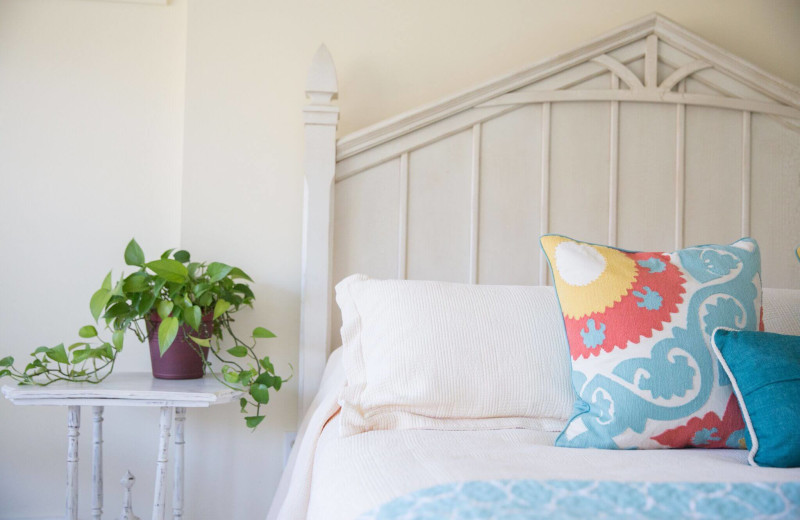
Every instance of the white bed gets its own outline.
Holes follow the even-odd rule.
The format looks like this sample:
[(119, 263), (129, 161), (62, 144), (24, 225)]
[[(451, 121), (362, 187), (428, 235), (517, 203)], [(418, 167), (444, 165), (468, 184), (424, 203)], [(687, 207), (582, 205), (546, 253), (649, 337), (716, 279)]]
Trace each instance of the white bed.
[(452, 481), (505, 478), (685, 481), (688, 467), (693, 481), (799, 481), (800, 471), (749, 467), (745, 450), (602, 451), (553, 448), (555, 433), (524, 429), (476, 431), (387, 430), (339, 437), (338, 397), (345, 380), (337, 354), (327, 357), (340, 343), (341, 317), (332, 300), (334, 284), (356, 271), (380, 278), (423, 279), (486, 284), (548, 285), (547, 265), (538, 247), (539, 234), (556, 232), (599, 243), (639, 250), (671, 250), (698, 243), (724, 243), (752, 235), (761, 245), (763, 282), (765, 287), (800, 288), (794, 249), (800, 241), (800, 183), (796, 182), (800, 153), (800, 90), (709, 43), (661, 16), (653, 15), (627, 25), (566, 53), (337, 140), (336, 74), (330, 54), (323, 46), (314, 58), (306, 91), (312, 101), (306, 108), (306, 196), (300, 362), (300, 435), (272, 507), (269, 518), (353, 518), (407, 492)]
[[(319, 392), (301, 427), (299, 437), (277, 492), (269, 515), (269, 519), (352, 519), (409, 492), (451, 482), (504, 479), (647, 481), (652, 482), (793, 482), (800, 481), (800, 469), (779, 469), (748, 466), (746, 450), (705, 449), (627, 451), (561, 448), (552, 445), (558, 432), (526, 429), (509, 429), (474, 431), (396, 430), (374, 431), (343, 437), (339, 433), (339, 398), (346, 381), (340, 347), (330, 356)], [(800, 335), (800, 316), (793, 311), (800, 307), (800, 291), (766, 289), (764, 323), (767, 330)]]

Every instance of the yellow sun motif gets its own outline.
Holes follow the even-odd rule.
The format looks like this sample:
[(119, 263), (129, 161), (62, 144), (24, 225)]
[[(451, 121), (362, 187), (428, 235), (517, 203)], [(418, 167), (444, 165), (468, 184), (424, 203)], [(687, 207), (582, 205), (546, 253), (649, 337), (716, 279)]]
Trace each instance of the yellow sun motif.
[(603, 311), (621, 300), (623, 296), (631, 290), (637, 274), (636, 262), (624, 253), (612, 248), (575, 241), (564, 237), (550, 235), (542, 237), (541, 243), (550, 261), (557, 291), (563, 314), (570, 319), (579, 319), (590, 314)]

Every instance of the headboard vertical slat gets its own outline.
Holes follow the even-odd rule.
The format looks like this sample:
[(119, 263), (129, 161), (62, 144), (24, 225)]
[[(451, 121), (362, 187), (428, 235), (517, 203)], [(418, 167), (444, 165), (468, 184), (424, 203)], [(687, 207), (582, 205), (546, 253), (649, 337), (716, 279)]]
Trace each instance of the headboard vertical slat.
[[(608, 243), (612, 246), (616, 246), (618, 241), (618, 219), (619, 165), (619, 125), (620, 105), (620, 101), (612, 101), (610, 111), (610, 142), (609, 165), (609, 216)], [(619, 89), (619, 77), (612, 73), (611, 76), (611, 89)]]
[[(679, 102), (676, 106), (676, 163), (675, 186), (675, 250), (683, 249), (684, 239), (685, 193), (685, 126), (686, 105)], [(685, 79), (679, 82), (678, 91), (681, 93), (685, 92)]]
[[(550, 149), (551, 127), (551, 103), (546, 102), (542, 104), (541, 123), (542, 127), (541, 134), (541, 191), (540, 214), (540, 236), (549, 233), (549, 224), (550, 210), (549, 206), (550, 194)], [(548, 264), (544, 256), (544, 252), (540, 250), (539, 267), (539, 285), (548, 285)]]
[(408, 201), (409, 179), (409, 153), (405, 152), (400, 156), (399, 187), (399, 211), (398, 234), (398, 271), (397, 278), (402, 279), (407, 279), (407, 262), (408, 240)]
[(751, 233), (751, 126), (752, 116), (750, 111), (743, 111), (742, 154), (742, 209), (741, 213), (742, 219), (742, 237), (749, 237)]
[(474, 284), (478, 283), (478, 252), (479, 230), (480, 194), (480, 174), (481, 152), (481, 123), (476, 123), (472, 128), (472, 151), (471, 174), (470, 233), (470, 252), (469, 279), (470, 283)]

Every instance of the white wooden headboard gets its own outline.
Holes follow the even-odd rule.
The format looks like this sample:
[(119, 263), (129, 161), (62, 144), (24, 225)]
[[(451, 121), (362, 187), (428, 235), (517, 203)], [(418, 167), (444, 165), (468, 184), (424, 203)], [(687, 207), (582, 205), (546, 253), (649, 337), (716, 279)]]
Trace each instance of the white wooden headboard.
[(333, 303), (333, 285), (349, 274), (360, 271), (375, 277), (429, 279), (495, 284), (547, 284), (549, 275), (538, 244), (539, 234), (551, 232), (632, 249), (670, 250), (692, 244), (728, 242), (751, 235), (761, 244), (764, 286), (800, 288), (800, 277), (793, 251), (800, 242), (800, 90), (715, 46), (659, 15), (650, 15), (563, 54), (336, 140), (338, 109), (334, 104), (338, 88), (333, 60), (324, 45), (315, 55), (306, 87), (310, 102), (305, 109), (305, 198), (300, 368), (300, 418), (314, 397), (330, 348), (339, 344), (340, 317)]

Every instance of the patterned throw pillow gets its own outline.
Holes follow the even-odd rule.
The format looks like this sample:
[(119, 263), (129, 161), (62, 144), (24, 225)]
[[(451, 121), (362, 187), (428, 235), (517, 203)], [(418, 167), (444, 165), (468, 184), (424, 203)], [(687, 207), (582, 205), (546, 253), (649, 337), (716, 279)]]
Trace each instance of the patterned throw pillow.
[(577, 241), (559, 235), (545, 235), (540, 240), (549, 261), (563, 317), (572, 363), (572, 381), (578, 397), (569, 423), (556, 441), (556, 446), (631, 449), (699, 447), (708, 448), (744, 448), (744, 423), (729, 380), (709, 345), (712, 332), (718, 327), (761, 331), (760, 253), (756, 242), (746, 238), (727, 246), (713, 245), (693, 247), (670, 253), (629, 251)]

